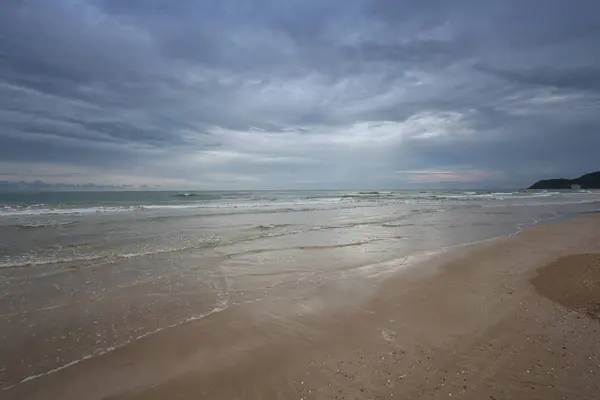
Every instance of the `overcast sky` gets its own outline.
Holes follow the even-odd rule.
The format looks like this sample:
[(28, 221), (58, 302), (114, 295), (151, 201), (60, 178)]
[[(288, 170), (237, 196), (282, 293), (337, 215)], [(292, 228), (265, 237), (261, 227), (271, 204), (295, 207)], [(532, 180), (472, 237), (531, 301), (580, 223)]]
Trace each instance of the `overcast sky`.
[(0, 9), (0, 181), (42, 181), (50, 183), (91, 183), (107, 185), (159, 185), (163, 187), (210, 189), (447, 187), (513, 187), (527, 185), (540, 178), (559, 175), (571, 177), (600, 168), (600, 0), (218, 0), (3, 0)]

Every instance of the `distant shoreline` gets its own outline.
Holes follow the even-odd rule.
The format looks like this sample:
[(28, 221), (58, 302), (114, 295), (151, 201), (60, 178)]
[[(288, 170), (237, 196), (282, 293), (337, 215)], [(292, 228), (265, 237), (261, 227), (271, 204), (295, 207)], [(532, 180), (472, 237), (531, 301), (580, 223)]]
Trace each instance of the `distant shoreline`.
[(555, 178), (543, 180), (537, 182), (528, 188), (530, 189), (545, 189), (549, 190), (572, 189), (600, 189), (600, 171), (595, 172), (583, 175), (575, 179)]

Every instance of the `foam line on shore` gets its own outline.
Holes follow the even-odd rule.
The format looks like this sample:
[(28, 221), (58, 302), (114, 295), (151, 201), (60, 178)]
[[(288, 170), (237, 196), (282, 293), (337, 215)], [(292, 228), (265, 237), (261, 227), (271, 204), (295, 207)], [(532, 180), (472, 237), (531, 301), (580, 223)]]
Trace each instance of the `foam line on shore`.
[(3, 388), (2, 391), (6, 391), (19, 385), (40, 378), (63, 370), (78, 364), (84, 361), (99, 357), (107, 354), (131, 344), (141, 339), (143, 339), (168, 329), (205, 318), (213, 314), (221, 312), (228, 308), (226, 303), (220, 307), (216, 307), (206, 313), (196, 316), (187, 318), (174, 324), (169, 325), (146, 333), (119, 345), (100, 350), (76, 360), (70, 362), (48, 371), (26, 377), (16, 384)]

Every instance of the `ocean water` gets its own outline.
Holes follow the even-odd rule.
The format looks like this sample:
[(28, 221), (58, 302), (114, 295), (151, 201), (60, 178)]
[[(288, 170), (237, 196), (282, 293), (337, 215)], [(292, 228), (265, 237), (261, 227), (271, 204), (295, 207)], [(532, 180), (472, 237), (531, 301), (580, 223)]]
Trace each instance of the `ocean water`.
[(418, 258), (450, 247), (514, 233), (529, 225), (600, 210), (600, 191), (438, 191), (334, 191), (96, 192), (0, 193), (0, 387), (9, 387), (25, 379), (63, 367), (83, 358), (97, 356), (163, 329), (244, 304), (289, 305), (287, 312), (318, 312), (325, 292), (330, 302), (344, 303), (361, 291)]

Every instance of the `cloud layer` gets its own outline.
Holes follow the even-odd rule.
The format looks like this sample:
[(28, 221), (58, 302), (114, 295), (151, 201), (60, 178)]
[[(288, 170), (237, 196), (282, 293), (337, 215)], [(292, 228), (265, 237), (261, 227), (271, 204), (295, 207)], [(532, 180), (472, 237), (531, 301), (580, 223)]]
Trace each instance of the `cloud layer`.
[(549, 174), (574, 176), (600, 168), (600, 53), (595, 49), (600, 41), (600, 2), (555, 0), (440, 1), (364, 0), (334, 1), (300, 0), (230, 0), (214, 1), (119, 0), (6, 1), (0, 15), (0, 181), (40, 180), (51, 183), (114, 185), (161, 185), (165, 187), (214, 189), (253, 188), (365, 188), (439, 186), (522, 186)]

